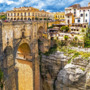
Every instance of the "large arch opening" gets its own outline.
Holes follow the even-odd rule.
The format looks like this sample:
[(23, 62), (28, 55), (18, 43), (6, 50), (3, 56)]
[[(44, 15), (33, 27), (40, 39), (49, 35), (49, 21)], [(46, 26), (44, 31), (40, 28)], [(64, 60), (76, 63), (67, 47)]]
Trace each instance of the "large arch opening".
[(38, 37), (39, 39), (43, 37), (44, 29), (41, 25), (38, 30)]
[(31, 58), (30, 53), (31, 53), (29, 45), (26, 43), (21, 44), (18, 48), (16, 58), (16, 68), (18, 68), (18, 89), (21, 90), (33, 90), (33, 69), (32, 62), (30, 61), (32, 57)]

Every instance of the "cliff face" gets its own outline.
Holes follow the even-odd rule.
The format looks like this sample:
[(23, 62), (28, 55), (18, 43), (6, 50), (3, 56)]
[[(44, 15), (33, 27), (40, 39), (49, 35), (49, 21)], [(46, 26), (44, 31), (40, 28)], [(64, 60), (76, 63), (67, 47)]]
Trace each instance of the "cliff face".
[(42, 76), (41, 82), (42, 90), (90, 90), (90, 58), (85, 60), (85, 58), (84, 60), (81, 56), (74, 58), (72, 62), (68, 64), (68, 60), (70, 60), (70, 57), (65, 56), (62, 52), (57, 51), (57, 52), (52, 54), (48, 56), (42, 55), (41, 66), (41, 78)]

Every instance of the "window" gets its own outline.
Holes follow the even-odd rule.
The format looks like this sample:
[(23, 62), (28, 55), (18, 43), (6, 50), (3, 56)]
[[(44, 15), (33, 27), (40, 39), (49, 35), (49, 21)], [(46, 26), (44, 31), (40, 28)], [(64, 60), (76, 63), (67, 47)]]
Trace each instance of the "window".
[(31, 20), (29, 17), (28, 20)]
[(16, 16), (16, 13), (14, 13), (14, 16)]
[(11, 15), (12, 17), (12, 12)]
[(18, 15), (19, 17), (19, 12)]
[(81, 14), (81, 17), (83, 17), (83, 14)]
[(80, 19), (78, 19), (78, 22), (80, 22)]
[(26, 12), (24, 14), (26, 17)]
[(13, 19), (16, 20), (16, 18)]
[(85, 10), (82, 11), (85, 12)]
[(30, 16), (30, 13), (28, 13), (28, 16)]
[(8, 15), (9, 17), (9, 12)]
[(85, 20), (86, 22), (88, 21), (86, 20)]
[(32, 16), (34, 16), (34, 13), (32, 13)]
[(76, 12), (73, 13), (76, 14)]
[(87, 17), (87, 14), (86, 15)]
[(23, 16), (22, 12), (21, 15), (22, 16)]
[(69, 16), (68, 17), (69, 19)]

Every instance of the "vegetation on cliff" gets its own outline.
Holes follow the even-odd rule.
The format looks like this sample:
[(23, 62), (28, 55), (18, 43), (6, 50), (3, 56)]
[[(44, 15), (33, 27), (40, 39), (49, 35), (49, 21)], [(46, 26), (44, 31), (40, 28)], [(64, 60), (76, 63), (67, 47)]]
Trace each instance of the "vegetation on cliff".
[(0, 84), (1, 90), (3, 87), (3, 79), (4, 75), (2, 71), (0, 69)]
[(85, 40), (84, 38), (84, 43), (85, 47), (90, 48), (90, 29), (89, 27), (86, 33)]

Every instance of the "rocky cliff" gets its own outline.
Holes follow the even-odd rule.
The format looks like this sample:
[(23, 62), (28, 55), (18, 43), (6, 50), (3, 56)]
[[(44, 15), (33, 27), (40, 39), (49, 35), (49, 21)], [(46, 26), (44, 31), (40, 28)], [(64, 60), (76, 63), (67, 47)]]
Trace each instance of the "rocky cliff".
[(54, 53), (49, 55), (49, 56), (42, 55), (41, 64), (41, 78), (42, 76), (41, 82), (42, 90), (90, 90), (90, 58), (85, 59), (80, 56), (79, 56), (75, 58), (70, 62), (69, 61), (71, 57), (69, 57), (65, 56), (63, 52), (60, 52), (58, 51)]

